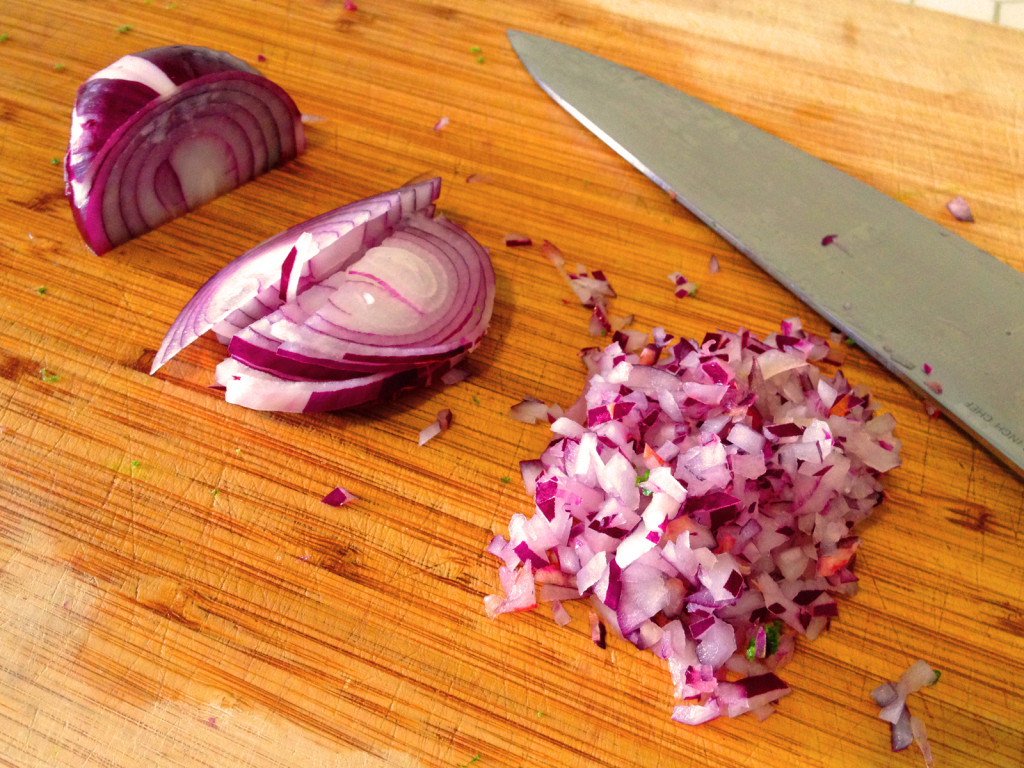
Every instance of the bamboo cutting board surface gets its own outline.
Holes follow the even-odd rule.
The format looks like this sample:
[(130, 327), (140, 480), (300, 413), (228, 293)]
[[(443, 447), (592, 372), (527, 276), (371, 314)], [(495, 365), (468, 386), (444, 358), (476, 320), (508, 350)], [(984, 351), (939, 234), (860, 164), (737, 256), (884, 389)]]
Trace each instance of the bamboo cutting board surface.
[[(591, 643), (584, 609), (562, 630), (544, 609), (488, 620), (481, 599), (498, 588), (496, 562), (483, 549), (515, 512), (530, 512), (517, 462), (538, 456), (550, 433), (509, 419), (508, 408), (527, 395), (568, 406), (584, 385), (577, 350), (592, 343), (582, 309), (537, 248), (505, 248), (502, 235), (517, 231), (559, 245), (570, 261), (605, 270), (618, 293), (612, 310), (696, 339), (716, 328), (770, 332), (791, 315), (819, 334), (829, 331), (820, 319), (582, 129), (528, 79), (504, 38), (508, 26), (547, 35), (634, 66), (760, 125), (860, 177), (1024, 271), (1024, 37), (1022, 33), (874, 0), (653, 0), (642, 2), (427, 0), (358, 0), (354, 11), (338, 0), (4, 1), (0, 13), (0, 444), (0, 765), (129, 767), (432, 766), (920, 766), (916, 748), (894, 755), (868, 693), (921, 657), (943, 672), (941, 682), (910, 700), (929, 730), (937, 766), (1019, 766), (1024, 760), (1024, 579), (1020, 568), (1024, 530), (1022, 482), (944, 419), (929, 419), (919, 397), (855, 349), (843, 369), (897, 417), (905, 462), (887, 478), (888, 499), (861, 530), (860, 593), (844, 600), (829, 633), (799, 648), (783, 676), (794, 690), (767, 721), (747, 717), (691, 728), (672, 723), (668, 669), (620, 640), (603, 650)], [(221, 348), (202, 339), (152, 378), (147, 371), (166, 329), (196, 288), (221, 265), (271, 234), (330, 208), (434, 174), (444, 178), (440, 207), (490, 248), (498, 280), (495, 319), (464, 383), (374, 408), (312, 416), (263, 414), (228, 405), (209, 385)], [(185, 42), (232, 51), (287, 88), (305, 113), (325, 118), (308, 126), (309, 150), (297, 161), (99, 259), (86, 252), (62, 197), (61, 166), (76, 87), (90, 74), (133, 50)], [(456, 414), (452, 429), (420, 448), (416, 434), (445, 406)], [(666, 277), (677, 270), (701, 284), (696, 298), (678, 301)], [(943, 206), (956, 193), (970, 200), (977, 223), (956, 223)], [(361, 499), (338, 510), (320, 501), (339, 484)], [(1022, 376), (1022, 361), (1011, 360), (1006, 375)]]

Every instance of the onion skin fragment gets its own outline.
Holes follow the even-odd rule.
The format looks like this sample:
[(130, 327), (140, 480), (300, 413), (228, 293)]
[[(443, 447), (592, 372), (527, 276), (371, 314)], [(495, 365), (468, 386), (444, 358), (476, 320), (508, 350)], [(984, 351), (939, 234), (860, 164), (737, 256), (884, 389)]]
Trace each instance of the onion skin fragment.
[(177, 45), (150, 49), (125, 56), (89, 77), (79, 88), (72, 114), (70, 136), (64, 163), (65, 191), (77, 226), (89, 248), (98, 256), (179, 216), (296, 157), (307, 145), (300, 112), (287, 92), (240, 59), (228, 53), (195, 46)]

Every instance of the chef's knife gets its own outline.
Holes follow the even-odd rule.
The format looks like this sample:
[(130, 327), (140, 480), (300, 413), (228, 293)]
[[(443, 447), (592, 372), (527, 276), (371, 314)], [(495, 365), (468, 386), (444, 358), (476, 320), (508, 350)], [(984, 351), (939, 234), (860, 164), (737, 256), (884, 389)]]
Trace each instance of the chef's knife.
[(851, 176), (736, 117), (639, 72), (569, 46), (512, 29), (508, 39), (530, 75), (564, 109), (698, 217), (901, 378), (921, 388), (964, 428), (984, 442), (1015, 471), (1024, 475), (1024, 275), (945, 228)]

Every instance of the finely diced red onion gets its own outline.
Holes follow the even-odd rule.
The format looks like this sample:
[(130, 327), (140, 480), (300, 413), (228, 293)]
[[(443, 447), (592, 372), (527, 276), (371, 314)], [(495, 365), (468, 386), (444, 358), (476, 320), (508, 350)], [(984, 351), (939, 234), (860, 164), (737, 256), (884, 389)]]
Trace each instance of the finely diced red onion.
[[(774, 673), (792, 657), (797, 636), (814, 639), (839, 612), (834, 595), (853, 593), (853, 559), (860, 542), (852, 530), (883, 498), (880, 474), (900, 464), (892, 416), (876, 415), (873, 399), (838, 373), (828, 378), (814, 363), (829, 358), (829, 342), (807, 333), (795, 317), (762, 341), (747, 331), (709, 334), (703, 342), (675, 338), (658, 327), (651, 342), (625, 350), (618, 339), (604, 348), (584, 352), (589, 377), (582, 397), (550, 424), (554, 438), (540, 457), (522, 463), (524, 486), (535, 501), (532, 518), (517, 512), (509, 522), (509, 542), (497, 536), (488, 549), (505, 563), (498, 571), (506, 596), (490, 595), (485, 602), (490, 616), (529, 605), (523, 572), (545, 574), (539, 600), (549, 598), (560, 621), (566, 600), (589, 599), (592, 635), (598, 643), (599, 627), (608, 627), (641, 650), (650, 650), (667, 661), (677, 698), (694, 702), (677, 706), (672, 719), (692, 724), (751, 711), (763, 719), (790, 690)], [(767, 627), (777, 620), (785, 630), (769, 644)], [(542, 420), (547, 406), (536, 400), (532, 420)]]
[(690, 281), (678, 272), (674, 272), (669, 275), (669, 280), (673, 281), (675, 294), (679, 298), (683, 298), (694, 295), (697, 291), (698, 285)]

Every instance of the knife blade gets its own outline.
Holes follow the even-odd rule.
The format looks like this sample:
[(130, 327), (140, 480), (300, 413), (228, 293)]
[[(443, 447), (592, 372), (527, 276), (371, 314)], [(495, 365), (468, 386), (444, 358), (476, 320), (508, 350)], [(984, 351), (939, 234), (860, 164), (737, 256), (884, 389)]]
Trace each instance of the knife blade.
[(1024, 275), (951, 231), (852, 176), (741, 119), (640, 72), (570, 46), (516, 30), (507, 31), (510, 42), (528, 73), (557, 103), (646, 176), (900, 378), (934, 400), (957, 423), (1024, 477)]

